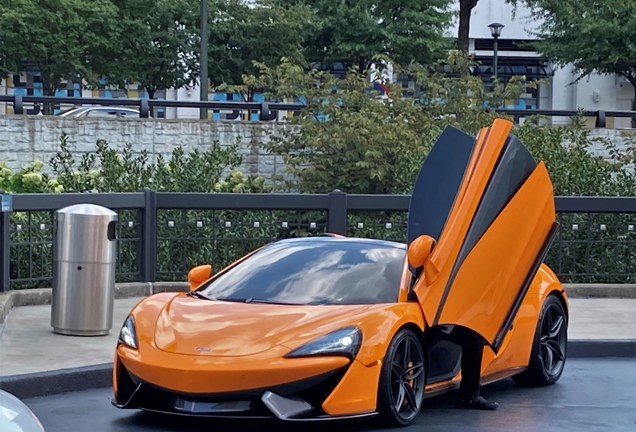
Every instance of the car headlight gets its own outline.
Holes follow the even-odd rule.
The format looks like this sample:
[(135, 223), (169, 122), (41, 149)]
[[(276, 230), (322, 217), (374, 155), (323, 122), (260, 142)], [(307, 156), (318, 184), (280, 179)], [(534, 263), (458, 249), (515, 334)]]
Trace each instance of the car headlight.
[(293, 350), (285, 356), (285, 358), (319, 356), (344, 356), (354, 360), (362, 344), (362, 333), (358, 327), (348, 327), (333, 332), (313, 340), (302, 346)]
[(134, 320), (131, 314), (125, 321), (121, 329), (118, 342), (126, 345), (132, 348), (138, 348), (137, 339)]

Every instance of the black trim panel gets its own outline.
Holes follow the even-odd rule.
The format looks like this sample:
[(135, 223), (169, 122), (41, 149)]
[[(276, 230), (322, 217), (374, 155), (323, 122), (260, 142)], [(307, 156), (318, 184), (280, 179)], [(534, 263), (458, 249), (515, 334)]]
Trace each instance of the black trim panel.
[(451, 126), (447, 126), (437, 140), (425, 159), (416, 179), (409, 204), (408, 215), (408, 222), (407, 245), (421, 235), (429, 235), (438, 241), (466, 174), (467, 167), (475, 148), (475, 138)]
[(543, 245), (523, 283), (511, 309), (497, 335), (492, 346), (493, 351), (497, 354), (509, 329), (510, 329), (516, 315), (529, 289), (534, 278), (546, 256), (556, 236), (559, 226), (559, 222), (554, 222), (554, 223), (546, 238)]
[[(119, 392), (116, 398), (111, 401), (113, 405), (122, 409), (137, 409), (157, 411), (168, 413), (201, 416), (224, 416), (236, 418), (253, 417), (262, 417), (273, 418), (272, 413), (262, 404), (261, 397), (265, 391), (270, 391), (284, 397), (297, 396), (305, 400), (314, 407), (313, 415), (323, 415), (321, 407), (325, 400), (334, 390), (349, 369), (350, 364), (323, 374), (292, 382), (265, 388), (257, 388), (232, 392), (196, 394), (185, 393), (161, 387), (142, 380), (130, 372), (120, 363), (118, 382), (129, 381), (135, 385), (134, 389), (128, 384), (128, 391), (124, 393)], [(233, 413), (210, 410), (199, 412), (184, 412), (177, 404), (185, 402), (192, 403), (198, 403), (203, 406), (207, 403), (242, 402), (250, 404), (250, 408), (244, 411)]]

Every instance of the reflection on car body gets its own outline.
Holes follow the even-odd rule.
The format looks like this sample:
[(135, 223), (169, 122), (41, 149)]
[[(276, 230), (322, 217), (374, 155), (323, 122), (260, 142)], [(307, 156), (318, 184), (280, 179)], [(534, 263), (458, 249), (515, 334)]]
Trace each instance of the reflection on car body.
[(0, 432), (44, 432), (44, 428), (39, 420), (35, 415), (22, 401), (12, 394), (0, 389)]
[(82, 107), (76, 107), (62, 112), (58, 115), (62, 117), (95, 117), (118, 118), (139, 118), (140, 115), (138, 110), (131, 108), (107, 106), (86, 106)]
[(213, 275), (211, 264), (199, 265), (189, 271), (190, 293), (158, 293), (139, 302), (124, 322), (116, 350), (113, 374), (113, 404), (119, 408), (213, 417), (274, 418), (289, 421), (311, 421), (378, 416), (391, 426), (406, 426), (419, 414), (424, 398), (456, 389), (460, 381), (461, 348), (441, 335), (453, 326), (465, 327), (484, 337), (482, 384), (509, 377), (526, 385), (551, 385), (559, 379), (565, 366), (569, 301), (561, 282), (543, 261), (557, 229), (552, 183), (543, 162), (536, 162), (511, 131), (513, 123), (498, 119), (475, 138), (449, 126), (426, 157), (414, 185), (408, 213), (408, 243), (328, 235), (278, 240), (249, 253)]

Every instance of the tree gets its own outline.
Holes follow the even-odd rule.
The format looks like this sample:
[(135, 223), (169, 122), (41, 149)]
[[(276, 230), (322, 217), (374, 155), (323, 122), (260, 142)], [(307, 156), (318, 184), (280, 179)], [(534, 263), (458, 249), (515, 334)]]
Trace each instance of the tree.
[(172, 88), (180, 88), (194, 83), (198, 76), (198, 36), (195, 23), (198, 19), (198, 2), (186, 0), (112, 0), (118, 9), (119, 19), (118, 27), (119, 31), (118, 44), (105, 56), (104, 63), (100, 68), (109, 83), (121, 85), (138, 82), (147, 92), (150, 99), (154, 99), (156, 91)]
[[(387, 0), (380, 2), (369, 0), (307, 0), (303, 2), (314, 8), (321, 20), (318, 30), (311, 33), (306, 43), (306, 57), (309, 61), (322, 63), (343, 62), (347, 68), (356, 67), (361, 71), (365, 71), (377, 62), (378, 56), (387, 56), (397, 63), (406, 64), (412, 62), (433, 62), (442, 57), (446, 42), (443, 32), (451, 22), (450, 0)], [(295, 4), (302, 0), (278, 0), (278, 1)]]
[(213, 0), (210, 10), (209, 61), (209, 73), (212, 84), (216, 86), (223, 84), (230, 85), (232, 90), (241, 92), (245, 101), (253, 101), (255, 87), (237, 86), (243, 82), (243, 76), (256, 73), (257, 69), (255, 62), (261, 63), (271, 67), (278, 65), (283, 57), (288, 58), (299, 64), (304, 63), (302, 45), (310, 31), (314, 27), (317, 20), (310, 9), (303, 5), (283, 5), (267, 0), (262, 0), (250, 5), (241, 0)]
[(470, 20), (472, 11), (477, 4), (479, 0), (459, 0), (459, 21), (458, 30), (457, 49), (465, 53), (468, 53), (469, 47)]
[(615, 74), (625, 77), (636, 89), (636, 0), (627, 0), (620, 2), (601, 2), (593, 0), (511, 0), (512, 4), (524, 3), (529, 7), (533, 18), (543, 22), (535, 33), (540, 40), (533, 44), (540, 53), (558, 65), (573, 64), (579, 74), (579, 79), (592, 73)]
[[(90, 84), (96, 82), (93, 78), (93, 68), (102, 52), (112, 49), (112, 44), (117, 43), (117, 10), (109, 0), (58, 0), (54, 1), (22, 0), (0, 0), (0, 38), (5, 57), (6, 69), (16, 73), (24, 70), (26, 63), (35, 66), (41, 75), (44, 95), (51, 96), (60, 85), (62, 80), (71, 79), (77, 82), (83, 80)], [(45, 114), (49, 114), (52, 107), (45, 104)]]
[(417, 85), (425, 86), (426, 94), (418, 99), (410, 97), (400, 85), (385, 83), (391, 90), (389, 98), (383, 98), (370, 90), (365, 74), (352, 70), (342, 79), (323, 71), (314, 70), (306, 73), (298, 66), (286, 62), (274, 69), (262, 66), (261, 74), (254, 79), (260, 82), (260, 86), (271, 89), (270, 95), (277, 98), (306, 97), (306, 107), (289, 121), (294, 127), (277, 130), (263, 146), (273, 154), (282, 155), (291, 181), (286, 184), (290, 189), (308, 193), (325, 193), (337, 188), (347, 193), (378, 193), (397, 194), (408, 193), (422, 161), (445, 126), (450, 124), (474, 134), (498, 115), (485, 107), (496, 107), (505, 99), (515, 99), (535, 83), (525, 83), (521, 77), (512, 78), (505, 89), (496, 88), (493, 92), (486, 91), (480, 78), (466, 74), (463, 78), (449, 77), (445, 71), (458, 72), (473, 65), (466, 56), (454, 52), (447, 60), (432, 67), (410, 66), (409, 71)]

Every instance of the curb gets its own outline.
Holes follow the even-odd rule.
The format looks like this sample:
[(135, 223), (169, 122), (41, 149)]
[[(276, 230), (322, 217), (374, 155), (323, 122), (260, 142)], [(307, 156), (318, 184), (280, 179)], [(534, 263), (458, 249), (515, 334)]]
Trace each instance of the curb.
[(112, 376), (113, 370), (112, 363), (103, 364), (41, 372), (0, 377), (0, 389), (13, 394), (20, 399), (26, 399), (35, 397), (48, 396), (65, 393), (108, 387), (112, 385)]
[[(106, 363), (97, 365), (26, 374), (16, 375), (5, 377), (0, 377), (0, 389), (13, 394), (20, 399), (27, 399), (37, 397), (43, 397), (72, 392), (111, 387), (113, 370), (112, 363)], [(636, 339), (634, 340), (569, 340), (567, 348), (568, 358), (636, 358)]]
[[(38, 288), (36, 289), (30, 289), (16, 290), (0, 293), (0, 327), (13, 307), (51, 305), (52, 288)], [(189, 284), (186, 282), (162, 282), (146, 283), (134, 282), (132, 283), (119, 283), (115, 285), (114, 298), (121, 299), (135, 297), (145, 297), (156, 293), (165, 292), (185, 292), (189, 291)]]
[[(636, 299), (636, 284), (563, 284), (569, 298), (602, 299)], [(52, 288), (38, 288), (34, 289), (13, 290), (0, 294), (0, 324), (4, 322), (12, 307), (46, 305), (51, 304)], [(186, 292), (190, 289), (188, 282), (132, 282), (128, 283), (116, 283), (114, 299), (120, 299), (134, 297), (143, 297), (162, 292)]]
[(568, 341), (567, 350), (567, 358), (606, 358), (610, 357), (617, 358), (636, 358), (636, 340), (627, 340), (623, 339), (609, 340), (572, 340)]

